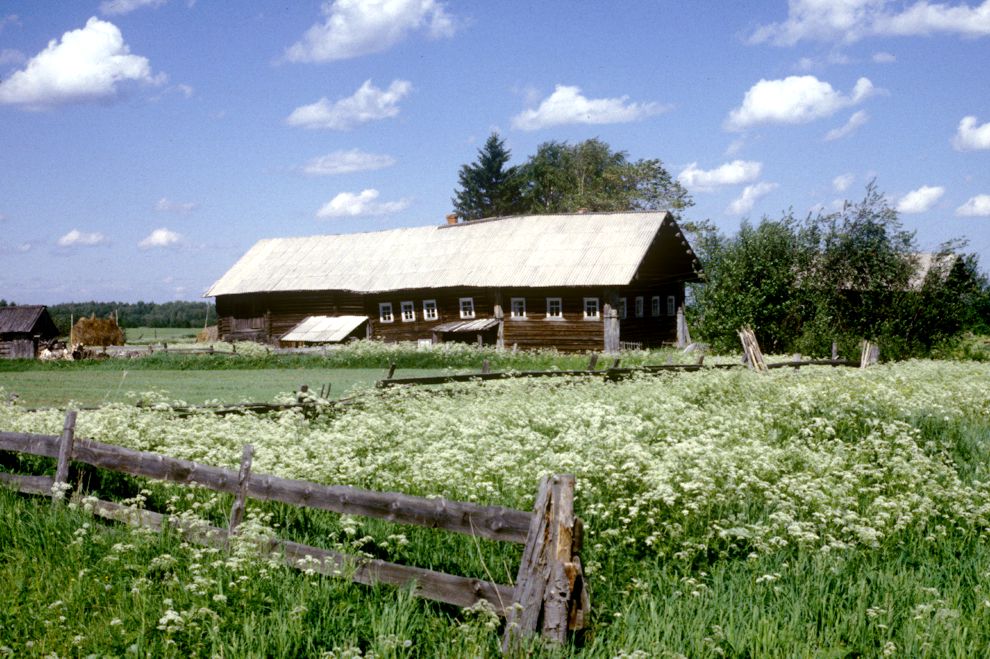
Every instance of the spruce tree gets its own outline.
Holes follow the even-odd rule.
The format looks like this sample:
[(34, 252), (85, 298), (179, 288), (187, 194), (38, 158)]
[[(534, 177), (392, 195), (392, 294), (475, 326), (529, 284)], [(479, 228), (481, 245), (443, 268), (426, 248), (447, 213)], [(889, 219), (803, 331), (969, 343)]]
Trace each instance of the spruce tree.
[(482, 148), (478, 150), (478, 158), (474, 163), (463, 165), (460, 169), (458, 177), (459, 187), (451, 201), (456, 213), (465, 220), (474, 220), (483, 218), (510, 215), (519, 211), (519, 186), (516, 167), (507, 167), (511, 152), (505, 148), (504, 140), (493, 132)]

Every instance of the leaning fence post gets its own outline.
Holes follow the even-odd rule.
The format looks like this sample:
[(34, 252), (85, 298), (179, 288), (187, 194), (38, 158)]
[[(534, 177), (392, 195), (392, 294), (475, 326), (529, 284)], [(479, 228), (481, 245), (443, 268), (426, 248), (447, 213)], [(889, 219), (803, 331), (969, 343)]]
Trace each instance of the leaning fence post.
[(592, 353), (590, 357), (589, 362), (587, 369), (589, 371), (594, 371), (597, 365), (598, 359), (598, 353)]
[(74, 441), (74, 434), (77, 412), (71, 409), (66, 412), (62, 433), (60, 439), (59, 450), (55, 475), (52, 487), (52, 501), (55, 503), (62, 500), (67, 486), (69, 463), (71, 459)]
[(485, 359), (482, 364), (481, 371), (482, 374), (487, 374), (491, 373), (491, 367), (489, 359)]
[(250, 443), (243, 446), (242, 458), (238, 475), (238, 489), (231, 510), (228, 528), (228, 536), (233, 535), (243, 519), (245, 509), (253, 455), (253, 447)]
[(569, 612), (575, 578), (575, 567), (572, 557), (575, 524), (573, 506), (575, 479), (573, 475), (562, 475), (554, 478), (551, 493), (551, 510), (548, 582), (544, 593), (543, 606), (544, 611), (542, 633), (544, 637), (554, 642), (563, 643), (566, 639), (570, 617)]
[(396, 369), (396, 363), (392, 362), (390, 366), (387, 374), (385, 379), (392, 379), (393, 376)]

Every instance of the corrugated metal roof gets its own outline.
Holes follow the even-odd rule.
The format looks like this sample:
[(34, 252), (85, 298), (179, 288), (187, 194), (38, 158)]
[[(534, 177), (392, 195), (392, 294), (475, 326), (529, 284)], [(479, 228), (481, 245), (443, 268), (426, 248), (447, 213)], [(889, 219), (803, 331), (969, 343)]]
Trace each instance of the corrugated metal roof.
[(211, 296), (244, 293), (319, 290), (345, 290), (367, 293), (393, 290), (454, 287), (628, 285), (660, 228), (670, 215), (665, 212), (629, 212), (508, 217), (453, 225), (418, 227), (377, 232), (260, 240), (204, 295)]
[(343, 340), (363, 323), (368, 320), (368, 316), (309, 316), (281, 337), (281, 341), (290, 342), (319, 343), (335, 343)]
[(495, 318), (489, 318), (487, 319), (463, 320), (450, 322), (439, 325), (432, 328), (432, 332), (451, 332), (455, 333), (468, 332), (478, 332), (483, 331), (497, 327), (499, 323), (499, 319)]
[(32, 332), (37, 322), (46, 308), (44, 305), (20, 305), (14, 306), (0, 307), (0, 333), (23, 333)]

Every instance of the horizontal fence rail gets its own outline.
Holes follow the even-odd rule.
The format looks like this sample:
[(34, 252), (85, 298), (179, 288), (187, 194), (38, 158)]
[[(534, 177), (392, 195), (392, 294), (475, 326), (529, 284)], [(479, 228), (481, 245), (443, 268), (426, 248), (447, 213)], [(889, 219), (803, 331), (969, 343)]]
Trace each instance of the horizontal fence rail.
[(0, 473), (0, 483), (23, 493), (51, 496), (57, 503), (66, 491), (70, 461), (131, 475), (199, 486), (235, 496), (227, 529), (194, 523), (150, 511), (88, 497), (95, 515), (160, 531), (171, 524), (191, 542), (225, 549), (241, 521), (247, 499), (268, 500), (340, 513), (370, 517), (525, 545), (515, 586), (355, 556), (276, 538), (269, 539), (267, 549), (279, 554), (286, 565), (367, 584), (382, 583), (412, 587), (414, 595), (466, 608), (485, 599), (499, 616), (507, 618), (502, 651), (513, 653), (524, 639), (540, 631), (545, 639), (563, 643), (569, 634), (583, 632), (590, 614), (590, 601), (579, 557), (584, 525), (573, 513), (575, 478), (566, 474), (541, 479), (533, 512), (389, 492), (379, 492), (344, 486), (332, 486), (251, 473), (253, 447), (245, 445), (239, 470), (220, 468), (75, 437), (76, 410), (69, 410), (60, 436), (0, 431), (0, 449), (57, 459), (56, 477)]

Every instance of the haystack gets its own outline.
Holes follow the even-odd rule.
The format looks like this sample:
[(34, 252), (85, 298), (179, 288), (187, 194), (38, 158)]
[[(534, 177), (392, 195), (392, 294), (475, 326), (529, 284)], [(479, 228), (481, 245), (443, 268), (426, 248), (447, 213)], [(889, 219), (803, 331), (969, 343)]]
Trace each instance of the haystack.
[(218, 341), (218, 328), (215, 324), (204, 328), (203, 330), (199, 332), (196, 338), (197, 343), (209, 343)]
[(96, 318), (95, 314), (88, 318), (80, 318), (73, 327), (71, 335), (73, 345), (99, 346), (104, 347), (112, 345), (123, 345), (125, 341), (124, 332), (119, 326), (115, 318)]

